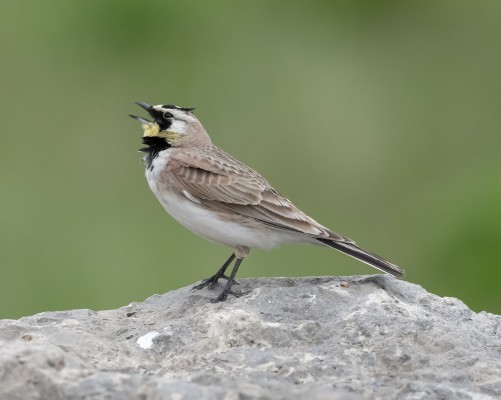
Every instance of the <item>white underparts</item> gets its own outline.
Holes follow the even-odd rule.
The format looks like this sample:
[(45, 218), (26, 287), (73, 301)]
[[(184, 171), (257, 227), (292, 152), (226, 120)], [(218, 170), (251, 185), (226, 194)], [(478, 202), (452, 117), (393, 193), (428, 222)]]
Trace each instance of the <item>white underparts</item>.
[(263, 224), (258, 224), (253, 221), (248, 221), (252, 226), (245, 226), (245, 224), (226, 220), (203, 206), (194, 196), (183, 190), (183, 196), (168, 190), (158, 182), (159, 172), (164, 170), (169, 160), (170, 149), (162, 151), (153, 161), (152, 168), (146, 170), (146, 176), (151, 189), (167, 212), (178, 222), (194, 233), (208, 240), (235, 248), (242, 247), (265, 249), (269, 250), (282, 244), (288, 243), (307, 242), (305, 236), (278, 230), (270, 229)]

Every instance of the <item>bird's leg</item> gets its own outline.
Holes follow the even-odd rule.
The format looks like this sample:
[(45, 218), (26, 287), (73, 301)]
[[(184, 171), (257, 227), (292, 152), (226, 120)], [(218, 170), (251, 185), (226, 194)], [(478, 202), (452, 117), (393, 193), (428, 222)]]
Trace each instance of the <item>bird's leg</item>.
[(235, 281), (234, 279), (238, 270), (239, 267), (243, 259), (244, 258), (237, 258), (237, 259), (233, 268), (230, 276), (223, 290), (219, 296), (213, 299), (211, 299), (211, 302), (214, 303), (225, 301), (227, 298), (228, 294), (231, 294), (237, 297), (239, 296), (231, 290), (232, 285), (236, 282)]
[(227, 280), (231, 279), (224, 274), (226, 270), (236, 257), (234, 253), (232, 253), (230, 257), (228, 259), (218, 271), (212, 276), (203, 280), (202, 283), (193, 287), (192, 290), (198, 290), (202, 289), (207, 286), (212, 289), (217, 283), (220, 278), (222, 278)]

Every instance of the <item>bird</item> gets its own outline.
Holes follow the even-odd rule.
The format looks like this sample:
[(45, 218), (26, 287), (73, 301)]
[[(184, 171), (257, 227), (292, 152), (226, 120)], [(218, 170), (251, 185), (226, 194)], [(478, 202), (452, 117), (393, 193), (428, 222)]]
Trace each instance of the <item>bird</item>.
[[(143, 130), (142, 142), (145, 147), (138, 150), (146, 154), (142, 158), (148, 185), (165, 210), (177, 221), (189, 230), (207, 240), (231, 247), (234, 251), (215, 274), (193, 287), (196, 291), (204, 288), (215, 289), (220, 279), (227, 281), (219, 295), (210, 301), (217, 302), (225, 301), (230, 294), (239, 297), (231, 288), (236, 282), (235, 277), (242, 262), (249, 254), (252, 249), (270, 250), (283, 244), (307, 243), (328, 246), (393, 276), (403, 278), (405, 274), (404, 270), (379, 256), (360, 247), (353, 240), (322, 225), (296, 207), (291, 201), (279, 193), (262, 175), (213, 144), (209, 135), (194, 113), (195, 108), (181, 107), (171, 104), (150, 105), (143, 102), (134, 103), (146, 111), (151, 119), (129, 114), (133, 118), (140, 122)], [(227, 276), (226, 271), (234, 261), (231, 273)]]

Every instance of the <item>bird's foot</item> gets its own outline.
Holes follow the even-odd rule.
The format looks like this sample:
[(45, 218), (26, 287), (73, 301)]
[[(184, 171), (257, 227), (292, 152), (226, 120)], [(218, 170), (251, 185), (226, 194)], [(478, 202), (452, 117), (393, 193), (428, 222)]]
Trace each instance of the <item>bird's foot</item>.
[(244, 258), (237, 258), (235, 264), (229, 277), (225, 275), (225, 272), (228, 267), (235, 258), (234, 252), (221, 268), (217, 271), (215, 275), (203, 280), (201, 283), (193, 287), (192, 290), (200, 290), (206, 287), (210, 289), (214, 289), (218, 282), (220, 278), (227, 280), (226, 284), (223, 289), (223, 290), (219, 296), (211, 300), (212, 304), (213, 303), (221, 302), (226, 300), (229, 293), (239, 298), (239, 295), (231, 290), (233, 285), (239, 283), (235, 281), (235, 276), (238, 270), (239, 266), (243, 259)]
[[(215, 288), (217, 284), (219, 279), (223, 279), (227, 280), (231, 279), (223, 273), (223, 274), (216, 273), (216, 274), (210, 277), (203, 280), (200, 284), (196, 285), (191, 289), (194, 290), (200, 290), (206, 287), (208, 287), (211, 291)], [(233, 284), (237, 284), (238, 286), (238, 282), (234, 281), (233, 280)]]
[(225, 288), (221, 293), (220, 295), (210, 300), (211, 303), (216, 303), (226, 301), (229, 294), (230, 294), (238, 298), (239, 297), (242, 295), (230, 290), (226, 290), (226, 286)]

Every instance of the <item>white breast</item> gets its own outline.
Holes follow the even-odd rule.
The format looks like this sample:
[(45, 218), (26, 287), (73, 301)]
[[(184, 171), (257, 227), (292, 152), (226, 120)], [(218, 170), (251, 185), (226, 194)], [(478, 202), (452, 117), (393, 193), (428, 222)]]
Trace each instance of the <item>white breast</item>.
[(170, 149), (161, 152), (153, 161), (151, 169), (147, 168), (146, 175), (149, 186), (166, 211), (177, 221), (194, 233), (208, 240), (235, 248), (241, 246), (252, 248), (271, 249), (285, 243), (299, 242), (304, 241), (304, 237), (290, 233), (269, 229), (264, 225), (260, 228), (251, 228), (237, 223), (224, 220), (214, 213), (201, 206), (191, 194), (187, 193), (183, 196), (159, 186), (159, 172), (165, 169), (169, 161)]

